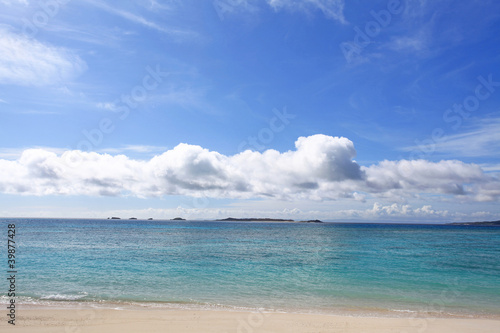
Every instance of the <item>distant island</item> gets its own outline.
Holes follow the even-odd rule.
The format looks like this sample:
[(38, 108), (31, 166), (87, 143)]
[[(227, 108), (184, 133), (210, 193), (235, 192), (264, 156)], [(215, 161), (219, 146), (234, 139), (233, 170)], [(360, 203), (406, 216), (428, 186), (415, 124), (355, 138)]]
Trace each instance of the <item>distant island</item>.
[(323, 221), (316, 219), (317, 220), (312, 220), (300, 221), (298, 222), (307, 223), (324, 223)]
[(477, 226), (500, 226), (500, 220), (496, 221), (491, 221), (473, 222), (464, 222), (446, 223), (449, 225), (458, 225)]
[(185, 221), (186, 219), (180, 217), (176, 217), (170, 220), (177, 221)]
[(288, 219), (283, 219), (263, 218), (237, 218), (227, 217), (229, 218), (215, 220), (218, 221), (244, 221), (263, 222), (294, 222), (294, 220)]
[(229, 218), (222, 219), (218, 219), (215, 221), (221, 221), (242, 222), (290, 222), (311, 223), (323, 223), (322, 221), (318, 220), (297, 221), (296, 221), (292, 219), (286, 219), (266, 218), (239, 218), (227, 217)]

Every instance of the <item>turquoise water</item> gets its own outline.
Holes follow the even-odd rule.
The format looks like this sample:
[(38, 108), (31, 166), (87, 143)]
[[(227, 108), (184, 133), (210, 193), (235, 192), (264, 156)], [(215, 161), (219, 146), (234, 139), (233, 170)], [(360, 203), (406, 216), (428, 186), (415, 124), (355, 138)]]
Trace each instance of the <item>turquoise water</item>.
[[(386, 313), (430, 313), (451, 315), (500, 316), (500, 228), (486, 227), (371, 224), (319, 224), (188, 221), (176, 222), (172, 221), (47, 219), (2, 219), (2, 241), (7, 246), (7, 223), (16, 223), (17, 261), (17, 285), (19, 301), (32, 304), (66, 304), (72, 302), (95, 304), (138, 304), (154, 306), (187, 307), (260, 308), (283, 311)], [(7, 282), (0, 292), (0, 301), (7, 302)]]

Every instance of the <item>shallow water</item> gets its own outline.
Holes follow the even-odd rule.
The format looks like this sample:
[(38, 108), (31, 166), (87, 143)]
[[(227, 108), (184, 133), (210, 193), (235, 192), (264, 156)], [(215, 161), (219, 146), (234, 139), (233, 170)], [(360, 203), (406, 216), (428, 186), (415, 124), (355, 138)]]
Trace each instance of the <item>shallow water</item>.
[[(262, 308), (272, 310), (333, 313), (356, 312), (428, 313), (442, 315), (500, 316), (500, 228), (490, 227), (374, 224), (320, 224), (235, 222), (51, 219), (2, 219), (3, 243), (7, 243), (7, 223), (16, 223), (18, 301), (34, 304), (63, 304), (70, 301), (117, 304), (148, 304), (152, 306), (181, 307), (190, 306), (236, 308)], [(7, 285), (0, 292), (1, 302), (7, 302)]]

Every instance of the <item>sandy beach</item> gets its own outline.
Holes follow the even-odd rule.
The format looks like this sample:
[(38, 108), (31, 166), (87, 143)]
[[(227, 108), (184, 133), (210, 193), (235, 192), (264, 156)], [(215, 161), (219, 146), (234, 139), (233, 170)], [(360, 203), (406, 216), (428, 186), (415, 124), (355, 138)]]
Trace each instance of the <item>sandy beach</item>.
[(445, 333), (449, 332), (458, 333), (498, 332), (500, 325), (500, 319), (465, 319), (443, 318), (391, 318), (357, 317), (331, 315), (309, 314), (243, 312), (200, 310), (166, 310), (162, 309), (134, 310), (92, 309), (19, 309), (15, 326), (8, 324), (4, 314), (4, 318), (0, 323), (0, 331), (5, 332), (52, 332), (92, 333), (159, 332), (191, 333), (210, 332), (218, 333), (227, 332), (247, 333), (254, 332), (296, 333), (335, 332), (355, 333), (366, 332)]

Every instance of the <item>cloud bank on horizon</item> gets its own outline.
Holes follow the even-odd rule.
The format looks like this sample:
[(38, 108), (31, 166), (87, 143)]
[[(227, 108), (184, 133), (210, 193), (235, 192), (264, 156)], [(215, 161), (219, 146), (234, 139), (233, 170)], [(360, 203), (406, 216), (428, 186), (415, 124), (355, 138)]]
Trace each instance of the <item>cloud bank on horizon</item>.
[(497, 176), (485, 173), (479, 165), (453, 160), (444, 160), (437, 162), (418, 160), (383, 161), (369, 166), (361, 166), (354, 160), (356, 153), (353, 142), (346, 138), (318, 134), (299, 138), (295, 142), (295, 150), (281, 152), (271, 149), (261, 152), (248, 150), (232, 156), (227, 156), (200, 146), (183, 143), (148, 160), (132, 159), (124, 155), (112, 155), (93, 152), (67, 151), (60, 155), (43, 149), (28, 149), (16, 160), (0, 160), (0, 191), (7, 194), (42, 195), (129, 196), (144, 198), (170, 195), (201, 196), (217, 198), (238, 198), (242, 199), (271, 198), (283, 200), (317, 200), (322, 201), (342, 199), (365, 200), (366, 196), (402, 199), (427, 194), (468, 201), (498, 201), (500, 197), (500, 180)]

